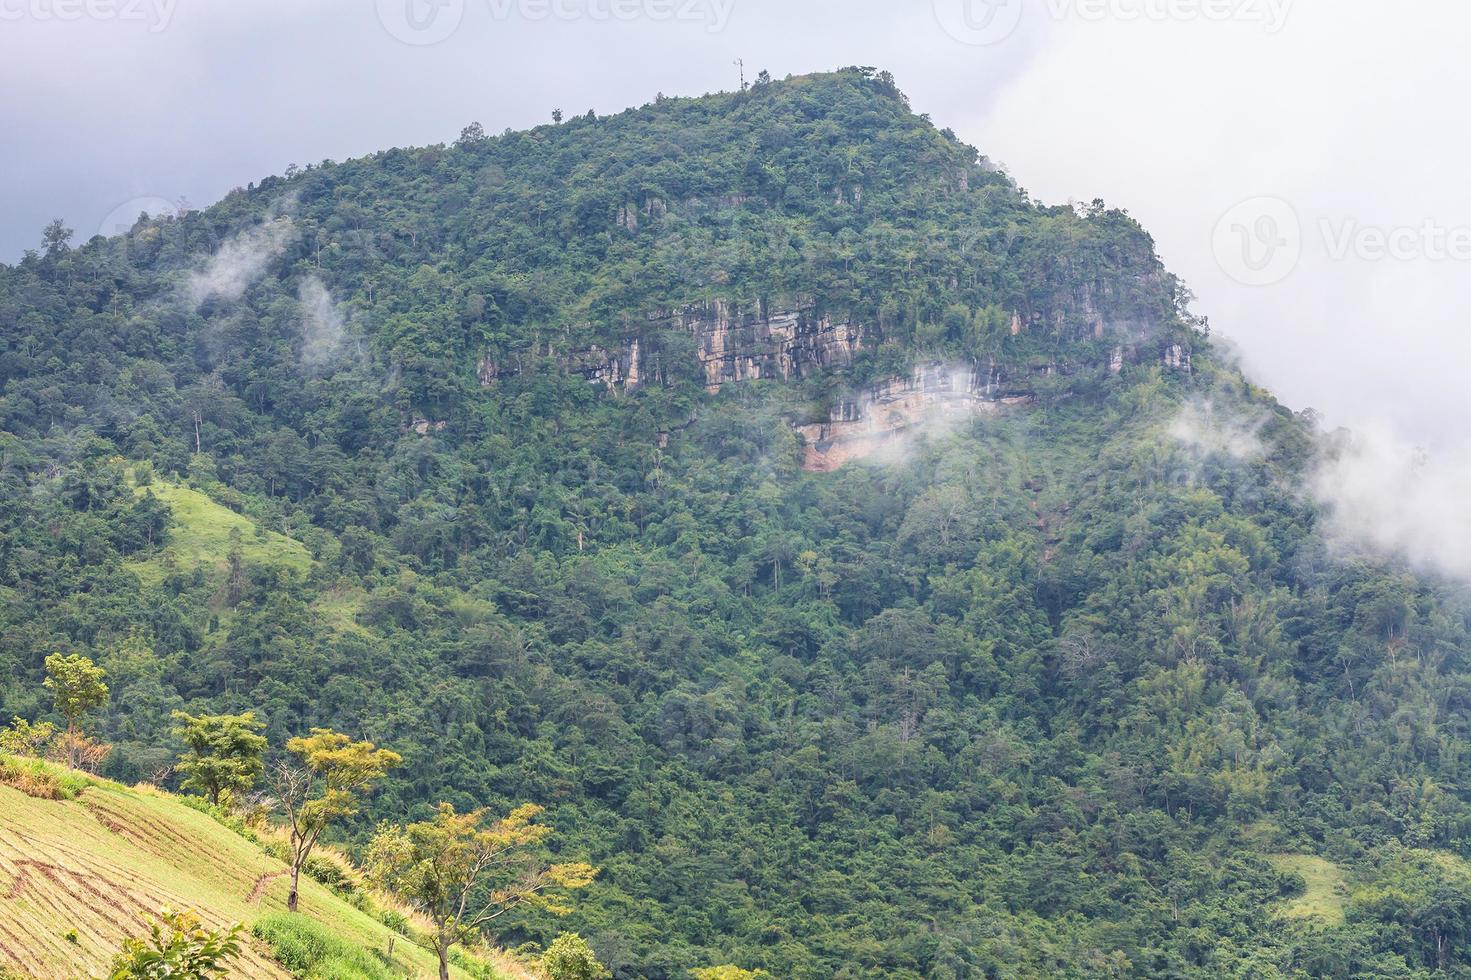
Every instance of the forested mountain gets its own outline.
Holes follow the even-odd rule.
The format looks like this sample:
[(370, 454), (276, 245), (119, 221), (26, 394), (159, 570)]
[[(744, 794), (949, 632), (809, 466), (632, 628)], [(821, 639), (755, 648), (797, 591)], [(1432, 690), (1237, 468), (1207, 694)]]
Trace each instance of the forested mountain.
[(0, 275), (0, 717), (49, 718), (42, 661), (55, 651), (86, 653), (107, 669), (113, 696), (96, 729), (116, 746), (102, 771), (127, 782), (149, 777), (176, 755), (170, 711), (256, 711), (272, 744), (324, 725), (395, 748), (405, 764), (365, 806), (346, 843), (362, 843), (378, 819), (424, 819), (434, 806), (543, 804), (564, 853), (603, 869), (565, 922), (520, 913), (495, 923), (502, 946), (579, 931), (618, 977), (680, 978), (728, 962), (783, 978), (1471, 976), (1471, 605), (1464, 589), (1328, 550), (1303, 485), (1319, 449), (1314, 426), (1251, 385), (1216, 348), (1134, 220), (1102, 205), (1043, 207), (974, 150), (913, 112), (886, 73), (860, 68), (792, 79), (491, 137), (470, 125), (456, 143), (290, 170), (186, 215), (144, 217), (124, 236), (75, 244), (61, 226)]

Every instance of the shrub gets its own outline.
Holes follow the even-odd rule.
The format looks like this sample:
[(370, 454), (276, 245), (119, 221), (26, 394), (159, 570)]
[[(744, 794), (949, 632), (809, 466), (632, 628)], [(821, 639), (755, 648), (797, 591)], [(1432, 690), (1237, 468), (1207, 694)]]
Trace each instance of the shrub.
[[(224, 806), (212, 804), (204, 797), (188, 795), (170, 795), (170, 799), (182, 805), (206, 815), (244, 839), (261, 847), (266, 853), (284, 860), (288, 852), (285, 844), (274, 839), (265, 840), (251, 828), (247, 819), (239, 813)], [(158, 791), (145, 789), (149, 784), (144, 783), (134, 788), (144, 792)]]
[(396, 910), (390, 908), (382, 910), (378, 916), (379, 921), (390, 929), (402, 935), (407, 936), (411, 935), (411, 924), (408, 918)]
[(356, 890), (357, 883), (353, 876), (337, 862), (323, 856), (311, 856), (307, 861), (303, 869), (307, 875), (340, 895), (348, 895)]
[(95, 774), (112, 751), (112, 745), (91, 737), (79, 731), (62, 731), (52, 742), (49, 751), (50, 758), (73, 769), (81, 770)]
[(211, 931), (204, 928), (196, 914), (186, 911), (175, 913), (165, 907), (151, 924), (149, 937), (127, 940), (112, 965), (110, 980), (162, 980), (167, 977), (182, 980), (202, 980), (226, 974), (225, 963), (239, 955), (239, 934), (242, 928), (238, 922), (227, 929)]
[(14, 717), (11, 727), (0, 730), (0, 751), (17, 755), (34, 756), (43, 756), (56, 735), (56, 727), (48, 722), (39, 722), (33, 725), (18, 717)]
[(607, 975), (607, 970), (598, 960), (584, 939), (574, 933), (562, 933), (551, 944), (542, 958), (542, 967), (551, 980), (597, 980)]
[(7, 785), (25, 794), (36, 798), (53, 800), (66, 798), (57, 776), (34, 761), (10, 760), (0, 760), (0, 784)]

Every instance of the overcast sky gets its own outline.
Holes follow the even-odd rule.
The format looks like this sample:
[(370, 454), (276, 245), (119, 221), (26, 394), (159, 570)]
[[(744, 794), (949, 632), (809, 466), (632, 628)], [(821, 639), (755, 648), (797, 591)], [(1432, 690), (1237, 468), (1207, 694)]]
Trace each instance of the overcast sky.
[(915, 105), (1003, 164), (1033, 195), (1048, 201), (1103, 199), (1136, 215), (1155, 236), (1167, 264), (1192, 285), (1216, 332), (1235, 341), (1252, 373), (1294, 408), (1317, 407), (1335, 424), (1383, 427), (1422, 444), (1459, 452), (1470, 445), (1471, 342), (1461, 320), (1471, 304), (1471, 133), (1457, 109), (1470, 85), (1471, 4), (1409, 0), (1391, 7), (1375, 0), (490, 0), (0, 0), (0, 260), (34, 246), (47, 219), (61, 215), (84, 239), (137, 214), (139, 198), (209, 204), (231, 188), (299, 163), (452, 139), (473, 119), (492, 132), (547, 121), (552, 110), (613, 112), (663, 93), (689, 95), (736, 87), (741, 57), (748, 77), (764, 67), (777, 76), (865, 63), (892, 69)]

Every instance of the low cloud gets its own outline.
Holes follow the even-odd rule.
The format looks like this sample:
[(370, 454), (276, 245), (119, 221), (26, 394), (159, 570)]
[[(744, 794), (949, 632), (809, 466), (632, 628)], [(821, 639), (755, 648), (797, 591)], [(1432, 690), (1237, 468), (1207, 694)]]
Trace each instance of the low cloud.
[[(1339, 557), (1364, 555), (1404, 562), (1418, 572), (1471, 581), (1471, 449), (1449, 450), (1433, 454), (1404, 440), (1385, 424), (1372, 424), (1354, 432), (1318, 433), (1318, 458), (1303, 489), (1321, 509), (1320, 530), (1332, 553)], [(1269, 419), (1268, 414), (1198, 399), (1183, 406), (1167, 427), (1170, 435), (1199, 461), (1211, 457), (1247, 462), (1261, 459), (1268, 450), (1260, 433)]]
[(853, 421), (835, 423), (844, 444), (836, 453), (839, 458), (859, 459), (885, 466), (908, 466), (917, 453), (968, 428), (979, 414), (996, 406), (983, 400), (976, 387), (975, 368), (970, 364), (959, 362), (951, 364), (930, 363), (916, 368), (908, 381), (897, 380), (847, 399)]
[(250, 285), (262, 276), (270, 262), (282, 254), (286, 246), (296, 234), (295, 226), (289, 218), (282, 217), (248, 229), (229, 239), (209, 260), (203, 269), (190, 273), (185, 286), (186, 295), (191, 305), (196, 309), (209, 299), (218, 298), (229, 300), (239, 299)]
[(1471, 581), (1471, 450), (1456, 450), (1433, 455), (1401, 439), (1389, 427), (1374, 426), (1350, 435), (1342, 432), (1330, 438), (1310, 486), (1324, 510), (1323, 530), (1330, 546), (1342, 554), (1370, 553), (1404, 560), (1416, 570)]
[(1260, 458), (1264, 453), (1264, 446), (1259, 433), (1269, 418), (1262, 412), (1248, 413), (1220, 407), (1210, 400), (1197, 400), (1185, 404), (1171, 422), (1168, 431), (1171, 436), (1198, 456), (1223, 455), (1242, 461)]
[(322, 369), (335, 361), (342, 355), (346, 325), (345, 318), (326, 286), (315, 276), (309, 276), (300, 285), (298, 294), (300, 306), (302, 342), (301, 357), (302, 366), (310, 370)]

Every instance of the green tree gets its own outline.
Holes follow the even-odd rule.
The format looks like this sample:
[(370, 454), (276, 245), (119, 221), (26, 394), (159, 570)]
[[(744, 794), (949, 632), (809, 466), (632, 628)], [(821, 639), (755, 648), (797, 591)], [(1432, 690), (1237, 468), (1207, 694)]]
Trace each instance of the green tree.
[(273, 789), (287, 816), (289, 827), (289, 860), (291, 883), (287, 906), (289, 911), (297, 911), (300, 872), (323, 833), (329, 826), (356, 813), (359, 800), (373, 784), (403, 762), (401, 756), (390, 750), (378, 748), (370, 741), (353, 741), (347, 735), (324, 728), (313, 728), (309, 737), (294, 737), (287, 742), (286, 748), (299, 762), (282, 762), (275, 767), (272, 776)]
[(245, 571), (241, 531), (238, 526), (229, 528), (229, 549), (227, 554), (228, 572), (226, 596), (227, 604), (232, 607), (239, 605), (245, 586)]
[(554, 901), (550, 895), (588, 886), (598, 870), (585, 863), (544, 864), (535, 851), (553, 833), (549, 826), (533, 822), (544, 808), (528, 803), (487, 824), (489, 809), (482, 808), (460, 815), (450, 803), (440, 803), (434, 819), (401, 827), (381, 826), (369, 848), (369, 876), (426, 915), (434, 925), (434, 946), (439, 958), (441, 980), (448, 980), (448, 952), (451, 947), (472, 937), (486, 924), (514, 908), (527, 904), (558, 914), (567, 914), (571, 909)]
[(105, 682), (106, 672), (89, 658), (77, 654), (65, 655), (57, 653), (48, 656), (44, 661), (47, 674), (44, 685), (53, 692), (56, 709), (66, 718), (67, 726), (65, 748), (68, 765), (76, 769), (84, 748), (80, 728), (80, 720), (86, 713), (107, 703), (110, 692)]
[(541, 965), (550, 980), (596, 980), (609, 975), (605, 966), (597, 960), (595, 953), (583, 938), (575, 933), (566, 932), (559, 935), (549, 946), (541, 959)]
[(150, 921), (150, 936), (126, 940), (111, 967), (110, 980), (200, 980), (227, 976), (227, 962), (238, 956), (240, 949), (239, 934), (243, 926), (238, 922), (222, 930), (206, 930), (197, 915), (190, 911), (174, 912), (164, 907), (157, 918)]
[(66, 226), (62, 219), (56, 218), (47, 224), (43, 230), (42, 239), (42, 249), (46, 255), (50, 256), (66, 251), (70, 241), (74, 234), (74, 230)]
[(240, 794), (252, 788), (263, 772), (263, 759), (268, 740), (258, 733), (265, 727), (251, 711), (233, 715), (194, 716), (182, 711), (173, 711), (172, 717), (178, 724), (173, 730), (191, 751), (180, 760), (179, 768), (185, 775), (181, 788), (200, 791), (214, 804), (218, 804), (222, 793)]

